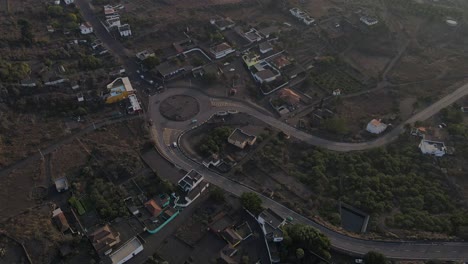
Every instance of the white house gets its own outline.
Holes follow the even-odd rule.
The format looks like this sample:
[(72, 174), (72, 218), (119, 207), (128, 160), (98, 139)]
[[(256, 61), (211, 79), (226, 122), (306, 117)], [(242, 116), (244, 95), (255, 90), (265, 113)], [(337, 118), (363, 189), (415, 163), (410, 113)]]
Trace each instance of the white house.
[(80, 25), (80, 28), (81, 34), (89, 34), (93, 33), (93, 28), (89, 22), (85, 22)]
[(231, 53), (235, 52), (235, 50), (227, 43), (225, 42), (211, 48), (210, 51), (214, 56), (217, 59), (222, 58)]
[(60, 5), (60, 0), (54, 0), (54, 4), (56, 5)]
[(66, 5), (70, 5), (70, 4), (74, 3), (74, 0), (64, 0), (64, 2)]
[(125, 24), (123, 25), (118, 27), (118, 30), (121, 37), (128, 37), (132, 35), (131, 29), (129, 24)]
[(315, 19), (314, 19), (307, 14), (307, 13), (303, 11), (298, 8), (292, 8), (291, 10), (290, 8), (290, 13), (295, 17), (297, 18), (307, 25), (310, 25), (315, 22)]
[(435, 141), (425, 140), (424, 139), (420, 141), (419, 147), (422, 153), (425, 154), (433, 155), (437, 157), (441, 157), (445, 155), (447, 151), (447, 149), (444, 143)]
[(143, 244), (135, 237), (133, 237), (133, 238), (126, 242), (119, 248), (109, 255), (112, 264), (122, 264), (126, 262), (142, 251), (143, 251)]
[(192, 190), (199, 184), (203, 181), (204, 177), (198, 172), (196, 170), (192, 170), (186, 174), (183, 178), (178, 181), (178, 185), (180, 188), (186, 192), (190, 192)]
[(379, 21), (377, 19), (366, 16), (362, 16), (360, 19), (360, 21), (368, 26), (376, 25)]
[(380, 121), (381, 120), (374, 119), (368, 123), (366, 130), (371, 133), (374, 134), (379, 134), (386, 130), (387, 127), (388, 126)]
[(106, 27), (108, 30), (114, 27), (120, 27), (121, 25), (120, 16), (118, 15), (114, 15), (112, 16), (108, 16), (106, 20)]

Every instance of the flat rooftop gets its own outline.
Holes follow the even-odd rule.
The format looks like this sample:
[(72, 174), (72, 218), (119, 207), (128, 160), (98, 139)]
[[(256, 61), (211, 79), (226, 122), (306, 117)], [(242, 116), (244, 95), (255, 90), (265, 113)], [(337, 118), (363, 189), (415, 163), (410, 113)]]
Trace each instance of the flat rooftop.
[(109, 255), (110, 258), (113, 264), (118, 263), (126, 257), (133, 253), (135, 251), (141, 246), (142, 246), (141, 242), (135, 237), (134, 238), (128, 241), (124, 244), (118, 249)]

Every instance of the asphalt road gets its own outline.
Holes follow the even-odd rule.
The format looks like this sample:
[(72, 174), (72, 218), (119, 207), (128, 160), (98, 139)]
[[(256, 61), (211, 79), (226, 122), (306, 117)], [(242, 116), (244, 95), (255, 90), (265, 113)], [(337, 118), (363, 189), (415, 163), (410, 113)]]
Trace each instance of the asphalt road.
[[(264, 206), (271, 208), (284, 217), (288, 216), (292, 216), (295, 222), (310, 225), (318, 229), (328, 236), (334, 249), (354, 255), (360, 256), (372, 250), (380, 252), (392, 259), (418, 259), (425, 260), (430, 259), (455, 260), (468, 261), (468, 243), (456, 242), (446, 242), (442, 243), (438, 242), (390, 241), (365, 240), (350, 237), (331, 230), (313, 221), (258, 193), (262, 198)], [(162, 155), (175, 164), (175, 166), (186, 170), (195, 169), (204, 175), (205, 179), (231, 193), (238, 196), (245, 192), (255, 192), (254, 190), (242, 184), (226, 178), (206, 168), (198, 163), (193, 161), (182, 153), (180, 149), (174, 148), (167, 145), (162, 136), (163, 129), (169, 127), (179, 130), (183, 128), (190, 129), (190, 122), (172, 122), (164, 119), (159, 113), (158, 109), (160, 101), (174, 93), (179, 92), (178, 89), (172, 89), (163, 94), (151, 97), (149, 113), (154, 122), (159, 122), (153, 130), (153, 136), (156, 141), (158, 150)], [(214, 108), (210, 111), (199, 114), (197, 118), (209, 116), (206, 113), (216, 112), (221, 110), (241, 108), (232, 106)], [(265, 121), (271, 117), (261, 116), (260, 118)], [(175, 140), (179, 134), (175, 134), (172, 139)], [(194, 91), (185, 91), (192, 95)]]
[[(201, 111), (197, 118), (201, 123), (218, 111), (235, 110), (249, 114), (254, 116), (294, 137), (313, 145), (318, 146), (331, 150), (344, 152), (362, 150), (378, 147), (389, 143), (396, 139), (404, 130), (404, 125), (420, 120), (425, 120), (468, 93), (468, 84), (461, 87), (455, 91), (414, 116), (388, 133), (373, 141), (362, 143), (347, 143), (330, 141), (307, 134), (288, 125), (263, 112), (241, 102), (224, 99), (218, 102), (221, 106), (211, 108), (210, 97), (189, 89), (171, 89), (164, 93), (150, 97), (149, 108), (149, 117), (153, 120), (154, 124), (152, 131), (158, 151), (167, 159), (178, 167), (188, 170), (194, 168), (201, 172), (208, 181), (238, 196), (245, 192), (253, 192), (251, 188), (223, 177), (209, 170), (185, 156), (180, 150), (166, 146), (162, 134), (164, 128), (171, 128), (177, 131), (183, 131), (190, 128), (190, 121), (182, 122), (172, 122), (165, 119), (159, 114), (158, 105), (160, 101), (172, 94), (189, 94), (196, 97), (200, 101)], [(330, 238), (333, 248), (356, 255), (362, 255), (372, 250), (380, 252), (393, 259), (432, 259), (468, 261), (468, 243), (449, 242), (439, 243), (430, 242), (386, 241), (365, 240), (349, 237), (322, 226), (313, 221), (302, 216), (274, 201), (259, 194), (262, 198), (265, 206), (273, 209), (283, 216), (291, 216), (298, 222), (314, 226)], [(90, 8), (87, 0), (77, 0), (76, 3), (80, 8), (84, 18), (92, 24), (96, 34), (108, 49), (122, 60), (125, 68), (130, 78), (134, 81), (139, 77), (134, 73), (137, 69), (136, 63), (132, 60), (123, 46), (109, 35), (100, 22), (94, 15)], [(176, 133), (174, 137), (180, 135)]]

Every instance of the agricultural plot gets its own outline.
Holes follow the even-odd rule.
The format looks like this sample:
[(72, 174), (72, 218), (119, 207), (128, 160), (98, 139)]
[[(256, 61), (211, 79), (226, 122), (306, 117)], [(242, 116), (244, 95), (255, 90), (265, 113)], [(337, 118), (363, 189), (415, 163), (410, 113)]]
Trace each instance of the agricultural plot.
[(332, 69), (312, 76), (314, 83), (327, 92), (332, 93), (334, 90), (339, 89), (345, 93), (351, 93), (358, 92), (366, 88), (360, 81), (359, 81), (354, 78), (350, 75), (344, 72), (339, 69)]

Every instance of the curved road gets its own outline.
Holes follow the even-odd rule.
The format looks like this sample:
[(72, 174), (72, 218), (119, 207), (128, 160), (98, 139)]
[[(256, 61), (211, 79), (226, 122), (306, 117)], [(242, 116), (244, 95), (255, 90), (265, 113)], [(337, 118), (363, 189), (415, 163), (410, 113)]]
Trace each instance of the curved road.
[[(238, 196), (245, 192), (255, 191), (248, 187), (223, 177), (193, 161), (177, 149), (167, 147), (163, 135), (164, 128), (173, 129), (171, 140), (176, 140), (183, 132), (191, 127), (190, 121), (182, 122), (172, 122), (167, 120), (160, 115), (158, 110), (159, 102), (173, 94), (186, 94), (194, 96), (200, 101), (201, 111), (196, 118), (201, 122), (207, 120), (218, 111), (235, 110), (255, 116), (272, 126), (282, 130), (290, 135), (313, 145), (336, 151), (350, 151), (363, 150), (382, 146), (396, 139), (404, 130), (404, 124), (425, 120), (462, 97), (468, 94), (468, 83), (414, 116), (388, 133), (373, 141), (362, 143), (350, 143), (334, 142), (310, 135), (296, 129), (255, 108), (237, 101), (232, 101), (228, 99), (217, 99), (214, 108), (209, 97), (190, 89), (171, 89), (164, 93), (150, 97), (149, 108), (149, 116), (154, 122), (152, 133), (155, 139), (157, 149), (164, 157), (182, 169), (189, 170), (193, 168), (201, 172), (208, 181)], [(329, 229), (313, 221), (302, 216), (274, 201), (259, 194), (263, 198), (264, 205), (273, 209), (283, 216), (292, 216), (296, 221), (313, 226), (329, 237), (333, 248), (356, 255), (362, 255), (372, 250), (380, 252), (393, 259), (424, 259), (459, 260), (468, 261), (468, 243), (447, 242), (439, 243), (423, 242), (385, 241), (365, 240), (349, 237)], [(93, 25), (96, 34), (108, 48), (111, 52), (121, 58), (130, 78), (134, 80), (139, 78), (135, 73), (137, 66), (128, 56), (123, 46), (112, 38), (103, 27), (90, 9), (88, 0), (77, 0), (76, 4), (81, 10), (83, 17)]]
[[(254, 115), (271, 125), (290, 132), (295, 136), (302, 137), (307, 141), (333, 149), (342, 150), (341, 147), (345, 146), (347, 150), (358, 150), (385, 144), (385, 142), (356, 144), (331, 142), (306, 134), (278, 121), (272, 117), (261, 113), (256, 110), (237, 102), (227, 106), (221, 100), (217, 100), (213, 107), (210, 98), (190, 89), (181, 89), (173, 88), (164, 93), (153, 96), (150, 99), (148, 112), (154, 123), (152, 131), (158, 151), (176, 166), (187, 171), (195, 169), (204, 175), (206, 180), (237, 196), (245, 192), (256, 192), (247, 186), (224, 177), (210, 170), (189, 158), (178, 149), (168, 146), (168, 141), (162, 133), (169, 133), (164, 129), (171, 129), (170, 142), (177, 141), (184, 131), (190, 129), (192, 124), (188, 121), (182, 122), (176, 122), (165, 119), (159, 112), (159, 103), (168, 97), (177, 94), (184, 94), (197, 97), (200, 101), (201, 111), (196, 117), (200, 123), (207, 120), (218, 111), (235, 110)], [(360, 256), (372, 250), (380, 252), (392, 259), (418, 259), (425, 260), (432, 259), (468, 261), (468, 243), (456, 242), (436, 242), (388, 241), (364, 240), (350, 237), (329, 229), (258, 193), (261, 197), (265, 206), (271, 208), (284, 217), (292, 216), (297, 222), (313, 226), (329, 237), (333, 248), (340, 251)], [(420, 119), (432, 114), (439, 107), (435, 107), (431, 110), (428, 110), (421, 114)], [(437, 105), (441, 107), (452, 100), (451, 96)], [(386, 142), (391, 141), (392, 137), (388, 137)]]

